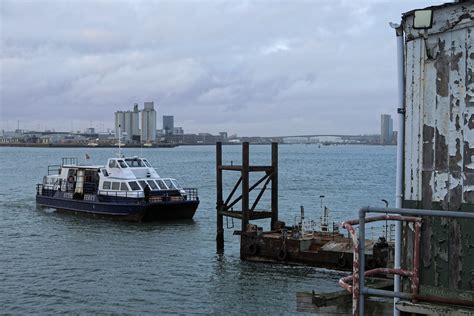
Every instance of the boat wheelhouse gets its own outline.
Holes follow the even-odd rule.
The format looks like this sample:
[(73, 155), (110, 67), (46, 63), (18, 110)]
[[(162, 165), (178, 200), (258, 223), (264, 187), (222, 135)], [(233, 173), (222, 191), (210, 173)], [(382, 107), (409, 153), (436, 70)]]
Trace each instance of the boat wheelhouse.
[(63, 158), (61, 165), (48, 166), (48, 175), (44, 176), (42, 183), (37, 185), (36, 201), (38, 206), (47, 207), (69, 211), (116, 217), (122, 219), (135, 221), (169, 219), (192, 219), (199, 204), (199, 200), (196, 189), (183, 188), (175, 178), (162, 178), (145, 158), (135, 157), (120, 157), (118, 158), (110, 158), (105, 166), (99, 165), (79, 165), (76, 158)]

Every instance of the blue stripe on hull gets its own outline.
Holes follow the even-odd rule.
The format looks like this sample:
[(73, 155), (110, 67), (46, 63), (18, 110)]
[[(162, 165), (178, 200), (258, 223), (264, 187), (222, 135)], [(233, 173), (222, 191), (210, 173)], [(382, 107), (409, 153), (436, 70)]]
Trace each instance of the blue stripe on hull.
[(58, 209), (75, 212), (82, 212), (91, 214), (95, 214), (103, 216), (110, 216), (126, 220), (138, 221), (145, 220), (176, 219), (192, 219), (200, 201), (185, 201), (149, 203), (104, 203), (100, 202), (58, 198), (38, 195), (35, 200), (38, 206), (48, 207)]

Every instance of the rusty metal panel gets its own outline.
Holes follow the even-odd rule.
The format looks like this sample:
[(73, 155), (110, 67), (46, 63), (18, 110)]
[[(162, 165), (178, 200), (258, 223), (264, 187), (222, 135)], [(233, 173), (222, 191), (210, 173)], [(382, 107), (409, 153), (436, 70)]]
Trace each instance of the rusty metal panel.
[[(470, 2), (433, 7), (433, 27), (426, 30), (417, 30), (413, 28), (413, 13), (404, 14), (403, 25), (405, 36), (405, 74), (406, 86), (405, 93), (406, 111), (405, 118), (406, 128), (404, 148), (404, 202), (406, 206), (433, 209), (474, 211), (474, 54), (472, 33), (474, 24), (474, 4)], [(474, 291), (474, 223), (468, 221), (444, 219), (425, 219), (422, 232), (421, 277), (421, 290), (430, 293), (442, 287), (447, 296), (458, 291)], [(411, 242), (408, 238), (404, 242), (406, 246)]]

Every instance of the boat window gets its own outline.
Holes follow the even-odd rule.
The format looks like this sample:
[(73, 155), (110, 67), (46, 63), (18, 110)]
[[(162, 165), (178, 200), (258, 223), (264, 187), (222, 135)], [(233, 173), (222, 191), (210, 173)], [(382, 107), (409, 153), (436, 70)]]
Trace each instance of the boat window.
[(115, 160), (110, 160), (109, 163), (109, 168), (118, 168), (118, 167)]
[(172, 181), (171, 179), (171, 181), (176, 188), (181, 189), (182, 189), (182, 187), (177, 181), (173, 179)]
[(108, 190), (111, 188), (111, 182), (107, 181), (104, 181), (103, 184), (103, 189)]
[(164, 181), (168, 187), (168, 188), (172, 189), (176, 189), (176, 188), (173, 184), (169, 179), (165, 179)]
[(120, 182), (112, 182), (112, 190), (119, 190), (120, 188)]
[(144, 167), (143, 163), (142, 162), (142, 161), (137, 158), (132, 158), (134, 159), (125, 159), (125, 163), (126, 162), (128, 166), (133, 167)]
[(143, 159), (143, 161), (146, 166), (151, 168), (151, 165), (149, 164), (147, 160)]
[(101, 171), (103, 175), (107, 177), (108, 175), (109, 177), (109, 175), (106, 169), (102, 169)]
[(122, 182), (120, 185), (120, 190), (123, 191), (129, 191), (129, 189), (126, 182)]
[(162, 180), (156, 180), (156, 182), (158, 186), (161, 190), (166, 190), (167, 188), (165, 184)]
[(122, 160), (118, 160), (118, 162), (121, 168), (127, 168), (127, 164), (124, 164), (126, 163)]
[(130, 188), (134, 191), (136, 191), (140, 190), (140, 188), (138, 184), (136, 184), (138, 183), (134, 181), (130, 181), (129, 184)]
[(147, 182), (149, 185), (153, 190), (157, 190), (158, 188), (158, 187), (154, 181), (152, 180), (147, 180)]
[(147, 184), (144, 180), (140, 180), (138, 181), (143, 190), (144, 190)]

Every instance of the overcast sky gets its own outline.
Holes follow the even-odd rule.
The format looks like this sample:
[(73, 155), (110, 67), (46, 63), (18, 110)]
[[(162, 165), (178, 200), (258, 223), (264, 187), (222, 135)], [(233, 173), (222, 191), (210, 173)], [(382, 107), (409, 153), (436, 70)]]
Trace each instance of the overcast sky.
[(395, 115), (397, 96), (395, 35), (388, 22), (399, 22), (402, 12), (442, 3), (438, 1), (253, 1), (16, 1), (0, 0), (0, 129), (15, 129), (19, 119), (21, 129), (81, 130), (90, 125), (100, 129), (113, 127), (114, 111), (131, 109), (135, 103), (154, 101), (160, 129), (162, 115), (175, 115), (175, 126), (182, 126), (186, 132), (212, 132), (227, 131), (231, 134), (271, 136), (322, 133), (353, 134), (379, 133), (381, 112)]

